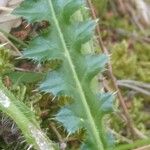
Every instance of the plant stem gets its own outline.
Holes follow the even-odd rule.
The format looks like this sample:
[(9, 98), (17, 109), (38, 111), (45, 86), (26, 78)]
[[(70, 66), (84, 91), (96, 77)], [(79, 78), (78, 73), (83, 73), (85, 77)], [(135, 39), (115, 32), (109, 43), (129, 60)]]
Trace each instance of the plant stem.
[(26, 139), (28, 143), (38, 150), (54, 150), (52, 142), (48, 139), (40, 129), (37, 122), (35, 120), (31, 121), (31, 119), (26, 116), (24, 112), (22, 112), (21, 107), (25, 108), (24, 107), (24, 104), (19, 101), (17, 101), (15, 97), (8, 91), (6, 87), (5, 88), (1, 81), (0, 80), (0, 109), (5, 113), (12, 118), (21, 130)]
[(104, 147), (100, 137), (99, 134), (98, 130), (94, 122), (95, 122), (92, 116), (88, 103), (87, 103), (85, 95), (79, 80), (75, 69), (70, 55), (69, 52), (69, 51), (65, 42), (64, 37), (62, 32), (58, 21), (56, 16), (55, 11), (53, 7), (52, 1), (50, 0), (48, 0), (49, 4), (49, 5), (53, 19), (55, 25), (59, 35), (60, 39), (61, 42), (66, 56), (66, 60), (67, 59), (69, 64), (72, 71), (73, 76), (75, 81), (78, 88), (77, 88), (79, 92), (84, 108), (88, 119), (89, 121), (90, 126), (94, 136), (95, 140), (97, 144), (96, 147), (97, 145), (97, 150), (104, 150)]

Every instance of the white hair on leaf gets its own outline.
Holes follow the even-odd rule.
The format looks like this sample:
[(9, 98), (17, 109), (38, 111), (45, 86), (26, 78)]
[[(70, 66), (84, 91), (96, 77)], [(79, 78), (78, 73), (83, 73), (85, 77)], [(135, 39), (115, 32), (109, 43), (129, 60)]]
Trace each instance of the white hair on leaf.
[(50, 148), (51, 144), (49, 143), (44, 135), (41, 130), (31, 124), (29, 126), (30, 133), (31, 132), (34, 139), (35, 139), (38, 146), (40, 150), (50, 150)]
[(9, 98), (5, 95), (3, 91), (0, 90), (0, 104), (7, 108), (10, 106), (10, 102), (11, 103)]

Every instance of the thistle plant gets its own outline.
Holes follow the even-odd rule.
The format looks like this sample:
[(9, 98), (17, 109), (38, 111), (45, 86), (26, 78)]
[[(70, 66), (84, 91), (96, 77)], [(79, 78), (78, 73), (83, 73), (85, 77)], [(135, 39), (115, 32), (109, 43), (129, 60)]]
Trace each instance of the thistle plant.
[[(30, 41), (28, 46), (24, 49), (23, 54), (23, 58), (31, 59), (35, 62), (41, 63), (45, 63), (47, 61), (54, 61), (59, 62), (55, 68), (48, 71), (45, 79), (40, 84), (38, 89), (43, 92), (53, 94), (55, 99), (61, 100), (60, 96), (71, 100), (56, 113), (55, 118), (58, 122), (62, 124), (69, 134), (73, 134), (80, 129), (85, 129), (86, 138), (81, 145), (80, 149), (99, 150), (104, 150), (112, 148), (109, 137), (110, 137), (105, 126), (104, 116), (109, 113), (113, 110), (113, 102), (114, 98), (111, 93), (98, 93), (94, 91), (91, 87), (91, 83), (95, 76), (96, 76), (103, 71), (108, 58), (105, 55), (95, 54), (86, 50), (84, 46), (86, 43), (90, 41), (93, 36), (95, 25), (96, 27), (96, 21), (89, 18), (82, 21), (79, 19), (74, 17), (75, 13), (85, 6), (85, 2), (81, 0), (25, 0), (13, 13), (26, 19), (29, 23), (33, 23), (43, 21), (48, 21), (50, 24), (46, 31), (44, 31)], [(23, 132), (28, 139), (28, 134), (29, 134), (35, 137), (40, 136), (36, 133), (36, 126), (30, 126), (32, 133)], [(49, 147), (43, 148), (36, 146), (40, 149), (50, 149)], [(47, 143), (47, 139), (45, 138), (39, 140), (46, 140), (45, 146)], [(20, 120), (19, 125), (23, 122)]]

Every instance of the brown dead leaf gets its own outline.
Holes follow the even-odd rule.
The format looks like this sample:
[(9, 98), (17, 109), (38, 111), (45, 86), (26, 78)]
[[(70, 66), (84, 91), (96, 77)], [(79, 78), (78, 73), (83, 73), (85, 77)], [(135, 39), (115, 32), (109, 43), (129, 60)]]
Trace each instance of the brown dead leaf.
[(20, 25), (21, 24), (21, 20), (20, 18), (13, 15), (11, 13), (14, 9), (15, 8), (19, 5), (22, 0), (0, 0), (0, 28), (7, 32), (10, 32), (11, 29)]

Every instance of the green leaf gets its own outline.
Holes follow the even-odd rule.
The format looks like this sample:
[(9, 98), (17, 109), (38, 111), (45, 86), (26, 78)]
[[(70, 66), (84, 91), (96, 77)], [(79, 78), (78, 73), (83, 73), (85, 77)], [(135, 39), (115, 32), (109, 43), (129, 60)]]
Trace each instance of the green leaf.
[[(50, 18), (51, 14), (49, 10), (48, 4), (47, 0), (25, 0), (21, 3), (20, 7), (19, 7), (13, 11), (13, 14), (20, 16), (22, 16), (30, 22), (30, 23), (35, 22), (41, 21), (44, 20), (48, 20)], [(34, 8), (33, 6), (34, 4)]]
[(73, 111), (72, 111), (66, 107), (64, 108), (63, 108), (57, 113), (56, 118), (57, 120), (63, 124), (66, 129), (67, 129), (68, 133), (73, 133), (79, 129), (83, 127), (83, 120), (84, 122), (83, 118), (79, 118), (81, 117), (75, 115)]
[(94, 148), (90, 142), (89, 141), (85, 141), (85, 143), (83, 143), (80, 149), (83, 150), (93, 150)]
[(50, 71), (48, 75), (47, 76), (47, 77), (44, 82), (40, 84), (39, 90), (43, 91), (47, 93), (51, 93), (55, 95), (55, 96), (62, 95), (72, 96), (71, 91), (74, 89), (71, 87), (71, 83), (64, 80), (64, 76), (63, 78), (64, 74), (60, 71), (62, 70), (57, 71), (59, 70), (55, 71)]
[(68, 23), (71, 15), (82, 6), (83, 2), (83, 0), (78, 1), (80, 0), (78, 0), (74, 1), (76, 0), (72, 0), (68, 1), (68, 2), (65, 6), (63, 10), (63, 16), (64, 20)]
[(89, 81), (91, 79), (101, 71), (101, 72), (103, 71), (105, 66), (108, 61), (108, 57), (104, 54), (102, 55), (87, 55), (86, 57), (86, 61), (87, 67), (85, 73), (88, 78)]
[(115, 98), (114, 94), (107, 92), (109, 93), (100, 93), (98, 96), (98, 97), (100, 101), (100, 107), (101, 111), (105, 112), (103, 113), (108, 113), (113, 111), (114, 107), (114, 104)]
[(76, 31), (74, 32), (75, 40), (74, 38), (75, 44), (73, 45), (81, 45), (85, 43), (90, 40), (93, 34), (93, 31), (96, 25), (96, 22), (94, 21), (89, 20), (89, 21), (80, 22), (77, 24), (75, 24), (72, 30), (72, 31)]
[[(24, 17), (26, 19), (31, 23), (36, 22), (42, 21), (43, 20), (49, 20), (51, 18), (51, 14), (49, 10), (49, 5), (47, 0), (24, 0), (18, 8), (13, 11), (13, 14)], [(82, 6), (83, 0), (76, 0), (78, 1), (70, 0), (56, 0), (58, 1), (53, 0), (53, 5), (57, 7), (56, 12), (57, 15), (62, 14), (59, 18), (67, 21), (69, 20), (71, 15)], [(34, 4), (34, 8), (33, 6)]]
[[(94, 77), (94, 76), (103, 71), (108, 58), (104, 55), (88, 54), (84, 54), (82, 51), (82, 45), (91, 40), (94, 30), (96, 23), (97, 22), (89, 20), (79, 21), (76, 18), (76, 23), (71, 17), (79, 8), (83, 6), (81, 0), (51, 0), (39, 1), (32, 1), (30, 7), (26, 8), (27, 12), (21, 14), (30, 21), (35, 22), (46, 19), (51, 25), (47, 33), (41, 34), (30, 42), (29, 45), (23, 53), (25, 58), (29, 58), (39, 62), (49, 60), (57, 59), (61, 60), (61, 64), (55, 70), (49, 71), (45, 80), (40, 84), (39, 89), (47, 93), (51, 93), (57, 96), (70, 96), (73, 101), (66, 106), (63, 107), (56, 116), (56, 119), (63, 124), (67, 131), (73, 133), (79, 129), (83, 127), (86, 129), (87, 138), (86, 138), (85, 142), (89, 149), (100, 150), (108, 149), (107, 144), (107, 138), (105, 130), (103, 132), (103, 117), (112, 107), (112, 101), (111, 96), (100, 96), (100, 100), (96, 95), (91, 88), (91, 81)], [(46, 9), (39, 16), (34, 14), (29, 18), (26, 14), (35, 10), (41, 12), (36, 9), (40, 7), (38, 5)], [(24, 5), (19, 8), (19, 10), (23, 9), (28, 4), (29, 6), (29, 0), (25, 0)], [(46, 12), (47, 10), (47, 15), (43, 16)]]
[[(92, 137), (89, 137), (89, 139), (86, 140), (81, 146), (80, 148), (81, 150), (94, 150), (93, 144), (91, 142), (92, 141)], [(116, 140), (114, 139), (113, 135), (110, 133), (107, 134), (107, 141), (109, 145), (109, 150), (115, 150), (114, 141)], [(91, 139), (90, 139), (91, 138)]]
[(48, 33), (44, 33), (40, 36), (38, 36), (32, 40), (29, 44), (29, 45), (25, 50), (24, 48), (23, 57), (24, 58), (32, 59), (39, 62), (42, 62), (46, 60), (49, 60), (61, 58), (63, 57), (63, 53), (59, 47), (59, 43), (56, 43), (57, 39), (56, 35), (52, 33), (51, 35), (48, 31)]
[(42, 80), (45, 75), (44, 73), (29, 72), (21, 72), (17, 71), (19, 72), (10, 72), (4, 75), (7, 75), (11, 80), (12, 81), (14, 82), (12, 83), (32, 83), (37, 82), (41, 80)]

